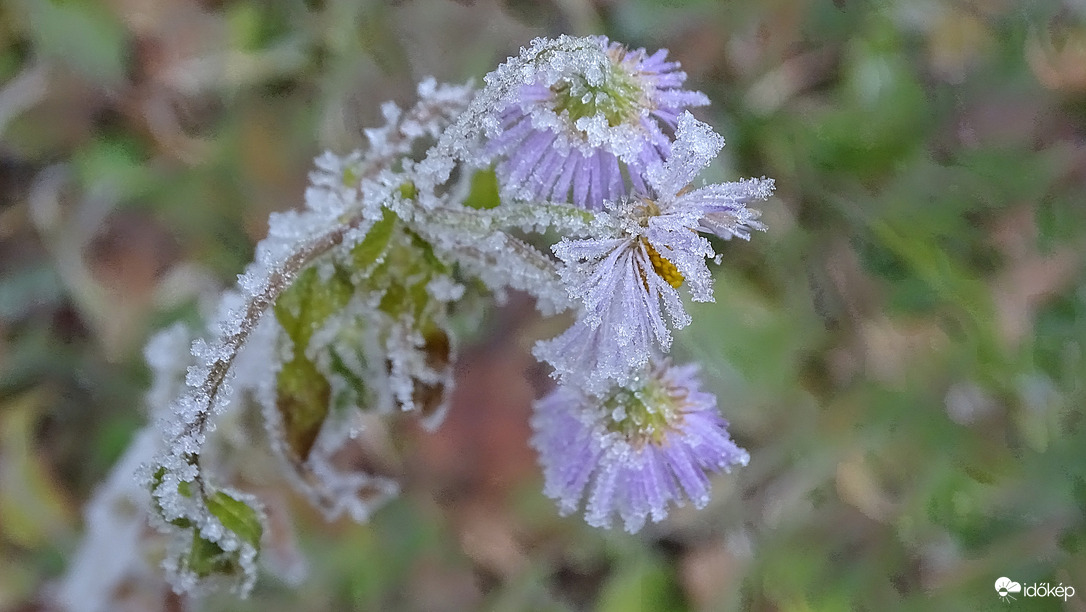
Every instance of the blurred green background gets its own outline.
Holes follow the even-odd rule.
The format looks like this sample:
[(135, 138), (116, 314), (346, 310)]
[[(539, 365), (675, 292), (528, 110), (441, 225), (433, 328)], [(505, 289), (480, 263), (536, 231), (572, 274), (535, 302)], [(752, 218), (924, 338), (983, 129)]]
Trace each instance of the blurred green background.
[[(267, 213), (300, 205), (311, 158), (325, 148), (344, 153), (364, 142), (362, 128), (378, 122), (381, 100), (412, 103), (414, 82), (426, 75), (457, 82), (480, 77), (536, 35), (601, 33), (635, 47), (667, 47), (714, 104), (700, 112), (729, 142), (707, 179), (773, 176), (780, 188), (764, 208), (768, 233), (722, 244), (715, 304), (693, 306), (695, 324), (681, 335), (680, 355), (701, 360), (736, 440), (751, 452), (751, 466), (718, 480), (706, 511), (685, 510), (636, 536), (592, 530), (578, 517), (560, 518), (547, 498), (527, 440), (528, 405), (546, 377), (524, 350), (546, 330), (521, 299), (492, 314), (463, 354), (453, 412), (437, 435), (417, 434), (401, 467), (407, 492), (368, 524), (329, 523), (284, 491), (310, 572), (298, 588), (265, 575), (247, 602), (220, 595), (198, 606), (214, 610), (867, 610), (1086, 609), (1086, 5), (1074, 1), (961, 0), (716, 2), (707, 0), (376, 1), (370, 0), (3, 0), (0, 14), (0, 610), (49, 610), (49, 594), (80, 540), (82, 506), (146, 418), (141, 399), (149, 378), (139, 350), (153, 329), (194, 316), (199, 301), (233, 280), (266, 230)], [(999, 602), (992, 584), (1003, 575), (1020, 582), (1073, 585), (1076, 596)], [(183, 609), (164, 587), (145, 609)]]

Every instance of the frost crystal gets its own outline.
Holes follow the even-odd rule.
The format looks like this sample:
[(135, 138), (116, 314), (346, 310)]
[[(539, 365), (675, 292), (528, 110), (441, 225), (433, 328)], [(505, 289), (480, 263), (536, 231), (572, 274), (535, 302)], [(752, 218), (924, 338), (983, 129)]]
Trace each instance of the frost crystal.
[(626, 388), (617, 388), (599, 398), (563, 385), (534, 405), (532, 445), (536, 448), (544, 472), (545, 494), (556, 500), (563, 515), (577, 511), (585, 497), (585, 520), (592, 526), (609, 528), (617, 517), (629, 533), (639, 531), (649, 517), (654, 523), (666, 518), (670, 504), (683, 505), (688, 498), (698, 509), (709, 503), (709, 474), (748, 464), (749, 455), (730, 440), (726, 423), (717, 412), (715, 396), (701, 391), (694, 365), (676, 367), (665, 363), (650, 366)]

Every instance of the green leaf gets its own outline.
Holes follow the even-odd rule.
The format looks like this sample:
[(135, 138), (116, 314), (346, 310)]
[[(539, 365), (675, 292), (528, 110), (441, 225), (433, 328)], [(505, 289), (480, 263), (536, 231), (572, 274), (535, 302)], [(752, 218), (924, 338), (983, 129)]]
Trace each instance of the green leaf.
[(242, 539), (255, 547), (259, 547), (263, 528), (257, 513), (254, 509), (247, 504), (234, 498), (222, 491), (218, 491), (207, 500), (207, 505), (210, 512), (222, 522), (223, 526), (236, 534)]
[(280, 296), (274, 307), (275, 316), (293, 343), (293, 359), (282, 367), (277, 378), (277, 408), (281, 417), (287, 444), (300, 460), (306, 458), (329, 410), (330, 384), (304, 353), (313, 334), (327, 318), (344, 307), (354, 290), (346, 273), (338, 270), (328, 279), (322, 279), (317, 268), (311, 267), (303, 272), (294, 284)]
[(317, 367), (303, 355), (296, 355), (292, 361), (284, 365), (277, 378), (277, 400), (276, 405), (281, 417), (286, 442), (299, 459), (306, 460), (329, 410), (329, 401), (331, 394), (331, 385)]
[(331, 385), (327, 378), (305, 354), (313, 334), (330, 316), (344, 308), (356, 289), (351, 272), (368, 270), (386, 254), (397, 226), (397, 216), (386, 209), (384, 215), (372, 226), (364, 239), (350, 251), (349, 264), (352, 270), (337, 266), (330, 277), (323, 279), (316, 266), (305, 270), (291, 287), (280, 296), (274, 307), (275, 316), (293, 343), (293, 358), (282, 367), (277, 379), (277, 408), (281, 416), (286, 444), (298, 459), (305, 461), (330, 409)]
[(385, 209), (383, 217), (372, 226), (364, 239), (351, 250), (351, 262), (356, 270), (366, 270), (376, 262), (385, 252), (389, 246), (390, 240), (396, 225), (397, 217), (392, 211)]
[(404, 199), (415, 200), (418, 194), (416, 185), (412, 181), (407, 181), (399, 186), (398, 192)]
[(345, 274), (338, 271), (326, 280), (321, 278), (317, 267), (310, 267), (303, 272), (291, 287), (284, 292), (275, 303), (274, 310), (277, 319), (293, 342), (295, 354), (303, 354), (312, 335), (330, 315), (340, 310), (345, 306), (353, 292), (353, 287)]
[(227, 553), (216, 543), (202, 537), (199, 530), (195, 530), (189, 552), (185, 561), (187, 566), (200, 577), (206, 577), (213, 574), (233, 575), (240, 571), (238, 551)]
[(469, 194), (464, 202), (465, 207), (477, 209), (491, 209), (501, 205), (496, 174), (492, 169), (478, 170), (472, 177)]

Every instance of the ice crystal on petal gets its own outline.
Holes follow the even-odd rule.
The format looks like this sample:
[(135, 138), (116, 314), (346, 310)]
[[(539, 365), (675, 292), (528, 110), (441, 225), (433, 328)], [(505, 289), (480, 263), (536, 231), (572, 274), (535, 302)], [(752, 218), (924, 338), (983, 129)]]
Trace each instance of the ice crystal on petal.
[(561, 514), (571, 514), (584, 504), (586, 521), (592, 526), (610, 528), (617, 518), (628, 532), (639, 531), (647, 519), (657, 522), (665, 518), (671, 505), (683, 505), (688, 499), (698, 509), (709, 503), (709, 475), (747, 464), (750, 456), (730, 439), (726, 422), (718, 413), (714, 396), (701, 390), (694, 365), (678, 366), (653, 362), (627, 387), (618, 387), (601, 396), (591, 396), (576, 388), (561, 386), (534, 405), (532, 443), (538, 452), (545, 478), (545, 494), (557, 501)]
[(566, 265), (560, 270), (571, 297), (581, 299), (585, 306), (583, 315), (571, 328), (555, 339), (538, 343), (534, 352), (537, 357), (553, 365), (557, 374), (565, 383), (576, 385), (591, 393), (600, 392), (615, 382), (627, 383), (633, 373), (646, 364), (653, 348), (666, 351), (671, 347), (671, 333), (664, 313), (678, 329), (685, 326), (691, 321), (682, 306), (678, 292), (654, 270), (646, 242), (638, 238), (627, 238), (564, 240), (554, 247), (555, 253)]
[(686, 192), (686, 185), (717, 153), (724, 142), (713, 131), (687, 113), (678, 118), (677, 139), (669, 157), (649, 170), (646, 190), (607, 206), (600, 216), (610, 218), (596, 226), (615, 228), (610, 238), (564, 238), (551, 248), (561, 263), (559, 273), (570, 298), (582, 302), (581, 317), (558, 338), (538, 343), (533, 354), (551, 364), (560, 380), (594, 394), (613, 383), (625, 384), (655, 351), (666, 353), (671, 345), (670, 325), (680, 329), (691, 321), (676, 290), (685, 285), (694, 301), (712, 301), (712, 278), (705, 260), (717, 258), (709, 241), (698, 232), (707, 231), (727, 238), (733, 235), (747, 237), (751, 228), (761, 228), (756, 213), (745, 206), (748, 202), (770, 196), (774, 182), (766, 179), (711, 185)]
[(516, 57), (508, 60), (484, 78), (485, 87), (476, 93), (470, 104), (442, 134), (438, 141), (416, 167), (415, 172), (421, 191), (428, 192), (447, 181), (458, 162), (471, 166), (480, 166), (490, 162), (479, 146), (484, 133), (492, 133), (500, 127), (500, 116), (493, 110), (507, 106), (519, 93), (521, 86), (534, 81), (543, 74), (552, 79), (570, 65), (585, 65), (602, 61), (598, 43), (593, 38), (576, 38), (564, 35), (554, 39), (537, 38)]
[(599, 209), (605, 200), (613, 200), (643, 185), (642, 173), (668, 155), (676, 119), (684, 109), (709, 103), (703, 94), (680, 89), (686, 78), (676, 62), (666, 62), (666, 49), (650, 55), (644, 49), (630, 50), (601, 36), (580, 40), (585, 49), (596, 51), (595, 56), (548, 56), (549, 61), (535, 61), (536, 73), (522, 74), (517, 95), (500, 106), (500, 123), (487, 125), (486, 159), (499, 158), (497, 169), (507, 199), (568, 201), (586, 208)]
[(677, 121), (676, 140), (671, 154), (664, 163), (655, 164), (647, 172), (648, 183), (645, 190), (639, 194), (641, 198), (655, 202), (661, 212), (657, 219), (649, 219), (649, 225), (658, 224), (663, 227), (666, 221), (660, 220), (666, 217), (696, 219), (696, 224), (687, 226), (691, 229), (713, 234), (725, 239), (735, 236), (749, 240), (750, 230), (765, 230), (759, 221), (760, 211), (748, 208), (747, 203), (767, 199), (773, 193), (774, 181), (766, 178), (748, 179), (690, 189), (689, 186), (699, 172), (713, 160), (725, 142), (711, 128), (685, 112)]

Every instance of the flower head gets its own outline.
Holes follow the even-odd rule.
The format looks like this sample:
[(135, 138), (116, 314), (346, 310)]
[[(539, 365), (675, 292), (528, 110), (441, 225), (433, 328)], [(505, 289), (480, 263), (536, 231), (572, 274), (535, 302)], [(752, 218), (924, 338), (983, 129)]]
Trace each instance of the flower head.
[(586, 498), (586, 522), (597, 527), (610, 527), (617, 516), (628, 532), (637, 532), (649, 517), (656, 523), (667, 516), (670, 504), (683, 505), (688, 498), (698, 509), (708, 504), (710, 484), (707, 475), (749, 462), (749, 455), (729, 438), (726, 421), (718, 414), (714, 395), (701, 391), (694, 365), (676, 367), (666, 363), (650, 366), (628, 387), (615, 389), (601, 397), (591, 396), (563, 385), (535, 404), (533, 446), (537, 449), (543, 469), (546, 495), (556, 500), (563, 515), (573, 513)]
[(666, 62), (667, 50), (648, 55), (644, 49), (632, 50), (597, 36), (602, 62), (590, 65), (573, 63), (558, 73), (546, 72), (533, 81), (521, 86), (517, 98), (499, 111), (502, 119), (499, 128), (489, 135), (487, 149), (491, 156), (503, 157), (497, 167), (504, 198), (567, 201), (583, 207), (599, 210), (605, 200), (613, 200), (629, 192), (626, 180), (635, 188), (643, 185), (643, 173), (668, 154), (676, 119), (685, 108), (709, 104), (704, 94), (680, 89), (686, 77), (676, 62)]
[(647, 363), (654, 351), (666, 352), (670, 349), (671, 333), (663, 312), (675, 328), (685, 327), (690, 321), (677, 290), (685, 284), (694, 301), (712, 301), (712, 279), (705, 260), (717, 258), (711, 244), (700, 232), (712, 233), (724, 238), (749, 236), (750, 229), (764, 229), (757, 219), (759, 212), (745, 207), (748, 202), (767, 198), (774, 188), (772, 179), (750, 179), (687, 190), (688, 183), (717, 153), (724, 143), (709, 127), (686, 113), (678, 119), (677, 138), (666, 162), (654, 164), (647, 173), (648, 184), (635, 195), (608, 206), (604, 213), (615, 232), (611, 236), (575, 239), (565, 238), (552, 248), (562, 265), (559, 271), (570, 297), (583, 303), (583, 314), (562, 336), (537, 344), (534, 355), (550, 363), (561, 380), (595, 394), (613, 384), (624, 384)]

